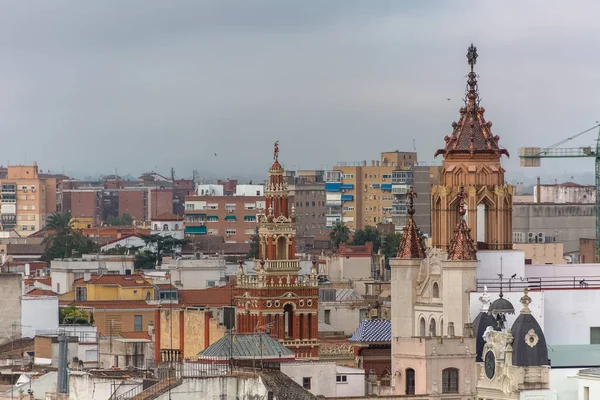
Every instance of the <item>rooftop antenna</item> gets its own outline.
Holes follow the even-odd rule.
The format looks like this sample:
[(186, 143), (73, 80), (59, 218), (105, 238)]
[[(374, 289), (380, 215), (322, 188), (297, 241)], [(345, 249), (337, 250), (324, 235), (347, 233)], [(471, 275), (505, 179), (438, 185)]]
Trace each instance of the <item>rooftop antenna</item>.
[(504, 258), (500, 257), (500, 268), (501, 270), (499, 275), (498, 273), (498, 275), (500, 279), (500, 290), (499, 297), (502, 298), (503, 298), (503, 259)]

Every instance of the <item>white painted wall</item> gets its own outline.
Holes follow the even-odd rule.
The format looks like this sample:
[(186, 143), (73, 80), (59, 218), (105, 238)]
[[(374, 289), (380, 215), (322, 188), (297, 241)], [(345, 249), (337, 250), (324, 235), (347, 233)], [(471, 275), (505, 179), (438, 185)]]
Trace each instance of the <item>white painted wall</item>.
[(502, 270), (505, 277), (509, 277), (516, 273), (518, 277), (525, 277), (525, 253), (521, 250), (482, 250), (477, 252), (478, 265), (477, 268), (477, 280), (489, 280), (498, 279), (498, 275), (500, 272), (502, 263)]
[(570, 368), (552, 368), (550, 371), (550, 391), (556, 395), (556, 400), (566, 400), (577, 399), (578, 387), (578, 383), (577, 374), (580, 369)]
[(224, 259), (219, 259), (213, 258), (211, 259), (182, 259), (174, 261), (162, 267), (169, 270), (171, 274), (173, 283), (178, 281), (182, 284), (177, 286), (181, 289), (203, 289), (208, 287), (208, 281), (214, 281), (216, 287), (221, 278), (225, 276), (226, 267)]
[(220, 376), (218, 377), (211, 377), (204, 379), (184, 379), (181, 385), (172, 388), (170, 393), (164, 393), (157, 397), (157, 400), (167, 400), (210, 399), (218, 398), (235, 399), (268, 399), (268, 391), (259, 376), (251, 377), (233, 376), (235, 377)]
[(357, 368), (342, 366), (336, 366), (337, 375), (343, 375), (347, 377), (347, 382), (345, 383), (336, 381), (336, 397), (353, 396), (366, 396), (365, 370)]
[(262, 185), (246, 184), (240, 184), (236, 185), (236, 191), (235, 195), (238, 196), (263, 196), (264, 194), (264, 186)]
[[(340, 366), (338, 366), (333, 362), (294, 362), (281, 364), (281, 371), (296, 382), (302, 385), (304, 377), (311, 377), (311, 387), (310, 392), (317, 396), (332, 397), (357, 396), (364, 396), (366, 392), (365, 377), (365, 372), (363, 369)], [(337, 382), (337, 375), (346, 376), (346, 382)]]
[(598, 304), (600, 304), (600, 290), (553, 290), (544, 292), (545, 304), (545, 333), (546, 339), (549, 344), (590, 344), (590, 327), (600, 327), (600, 314), (598, 311)]
[(125, 269), (129, 269), (133, 270), (133, 256), (128, 259), (116, 261), (113, 255), (111, 260), (101, 257), (94, 259), (55, 260), (51, 261), (52, 290), (59, 294), (63, 294), (73, 290), (73, 283), (76, 278), (83, 277), (84, 272), (97, 273), (101, 267), (109, 271), (114, 271), (115, 273), (124, 274)]
[(362, 311), (366, 317), (368, 308), (367, 306), (357, 307), (354, 303), (336, 302), (320, 302), (319, 307), (318, 320), (321, 322), (325, 322), (325, 311), (329, 309), (330, 315), (330, 320), (328, 323), (332, 325), (335, 329), (343, 330), (345, 335), (349, 336), (354, 333), (361, 321), (361, 309), (366, 311)]
[[(600, 399), (600, 377), (592, 377), (578, 375), (578, 395), (577, 400), (593, 400)], [(589, 388), (589, 398), (584, 397), (585, 389), (586, 387)]]
[(57, 296), (30, 296), (24, 295), (21, 299), (22, 322), (21, 333), (22, 337), (34, 338), (37, 330), (54, 330), (58, 329), (59, 321), (59, 304)]
[(224, 187), (223, 185), (211, 184), (203, 184), (197, 186), (197, 195), (200, 196), (223, 196), (224, 191)]
[[(544, 299), (548, 292), (529, 292), (528, 296), (532, 299), (529, 307), (531, 310), (532, 314), (536, 319), (544, 332), (548, 343), (559, 344), (568, 344), (566, 343), (561, 343), (549, 342), (548, 337), (548, 330), (545, 326), (547, 322), (545, 313), (544, 312), (546, 309)], [(507, 327), (511, 327), (514, 322), (519, 315), (523, 305), (520, 303), (520, 299), (523, 295), (523, 292), (509, 292), (504, 294), (504, 299), (505, 299), (511, 302), (515, 309), (515, 315), (507, 315)], [(476, 316), (481, 312), (481, 303), (478, 298), (482, 296), (483, 292), (472, 292), (470, 295), (470, 320), (473, 321)], [(498, 298), (498, 293), (488, 292), (491, 303)]]
[[(86, 372), (78, 371), (71, 371), (69, 378), (69, 400), (76, 400), (103, 399), (108, 399), (114, 394), (120, 395), (130, 390), (139, 385), (141, 381), (132, 379), (124, 381), (122, 380), (104, 379), (92, 376)], [(116, 388), (113, 384), (117, 384)]]

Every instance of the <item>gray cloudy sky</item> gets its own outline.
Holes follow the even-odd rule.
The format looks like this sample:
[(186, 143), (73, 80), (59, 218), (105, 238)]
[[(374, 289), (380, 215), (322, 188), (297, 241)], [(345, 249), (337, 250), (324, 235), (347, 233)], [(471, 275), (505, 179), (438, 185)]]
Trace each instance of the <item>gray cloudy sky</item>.
[[(339, 160), (374, 160), (382, 150), (412, 150), (414, 138), (421, 160), (430, 161), (435, 150), (442, 147), (461, 106), (467, 70), (465, 51), (472, 40), (480, 50), (477, 69), (485, 114), (513, 157), (504, 165), (518, 175), (518, 146), (549, 145), (595, 124), (600, 118), (600, 71), (598, 3), (593, 1), (436, 1), (422, 2), (376, 1), (187, 0), (0, 1), (0, 121), (5, 163), (29, 163), (36, 159), (41, 168), (81, 175), (113, 172), (138, 174), (151, 168), (167, 173), (172, 165), (180, 177), (191, 176), (193, 169), (225, 175), (263, 176), (271, 158), (273, 141), (280, 140), (281, 158), (287, 168), (329, 168)], [(592, 160), (570, 164), (560, 163), (545, 164), (563, 172), (593, 170)], [(572, 146), (595, 143), (593, 133)]]

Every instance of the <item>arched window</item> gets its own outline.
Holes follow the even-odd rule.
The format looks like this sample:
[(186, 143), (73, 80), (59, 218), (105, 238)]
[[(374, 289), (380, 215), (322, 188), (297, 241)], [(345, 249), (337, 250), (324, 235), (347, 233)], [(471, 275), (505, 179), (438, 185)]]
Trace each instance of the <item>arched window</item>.
[(168, 231), (169, 229), (168, 224), (164, 224), (163, 227), (163, 231)]
[(179, 230), (179, 225), (177, 224), (174, 225), (174, 230)]
[(440, 318), (440, 324), (439, 322), (440, 328), (440, 336), (444, 336), (444, 329), (443, 318)]
[(410, 368), (405, 369), (406, 389), (406, 393), (407, 395), (411, 394), (415, 394), (415, 373), (414, 369)]
[(432, 297), (438, 299), (439, 297), (439, 286), (437, 282), (434, 282), (432, 288)]
[(426, 335), (426, 322), (424, 318), (422, 317), (421, 316), (420, 323), (420, 335), (421, 337), (425, 337)]
[(434, 337), (436, 337), (436, 322), (434, 318), (432, 317), (430, 321), (429, 328), (429, 336)]
[(266, 333), (269, 334), (271, 333), (271, 316), (272, 315), (268, 314), (266, 316)]
[(285, 338), (289, 338), (293, 337), (293, 317), (294, 319), (293, 310), (293, 306), (290, 304), (286, 304), (284, 308), (284, 324), (285, 330), (284, 328)]
[(459, 374), (459, 370), (455, 368), (447, 368), (442, 371), (442, 393), (459, 393), (458, 386)]
[(156, 224), (154, 224), (154, 229), (155, 231), (158, 230), (158, 225)]
[(281, 260), (286, 260), (288, 259), (287, 254), (287, 246), (288, 246), (286, 238), (282, 236), (277, 239), (276, 259)]

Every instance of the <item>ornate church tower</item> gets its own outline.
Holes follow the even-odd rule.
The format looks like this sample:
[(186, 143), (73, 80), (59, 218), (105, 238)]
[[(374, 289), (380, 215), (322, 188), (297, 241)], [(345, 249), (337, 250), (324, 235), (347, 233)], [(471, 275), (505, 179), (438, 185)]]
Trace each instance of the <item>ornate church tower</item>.
[(278, 160), (279, 149), (276, 141), (274, 151), (274, 161), (269, 171), (269, 180), (265, 183), (266, 214), (258, 214), (259, 258), (255, 263), (256, 275), (246, 275), (241, 264), (237, 274), (236, 297), (237, 333), (265, 332), (277, 339), (296, 354), (296, 358), (318, 358), (318, 290), (316, 262), (314, 262), (309, 276), (299, 276), (300, 263), (295, 257), (296, 218), (292, 207), (291, 216), (288, 209), (288, 190), (283, 178), (284, 170)]
[(468, 50), (467, 57), (470, 68), (468, 76), (465, 106), (461, 108), (459, 121), (452, 124), (453, 130), (452, 134), (444, 138), (446, 142), (445, 148), (437, 151), (435, 157), (440, 154), (444, 156), (443, 166), (440, 177), (440, 184), (432, 187), (431, 193), (432, 215), (432, 232), (433, 246), (448, 250), (458, 219), (459, 195), (462, 187), (466, 193), (466, 205), (467, 211), (464, 217), (469, 228), (472, 239), (477, 243), (480, 249), (512, 249), (512, 204), (513, 186), (505, 184), (504, 171), (501, 165), (501, 155), (509, 156), (508, 151), (499, 146), (499, 136), (493, 136), (491, 129), (492, 123), (484, 119), (485, 110), (480, 104), (476, 74), (474, 68), (478, 56), (476, 49), (472, 44)]

